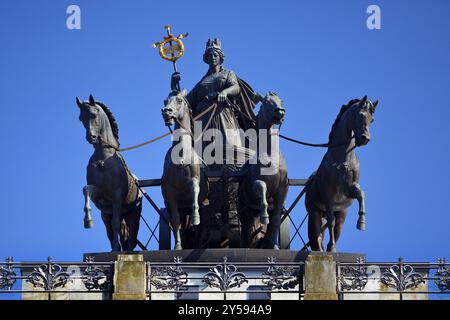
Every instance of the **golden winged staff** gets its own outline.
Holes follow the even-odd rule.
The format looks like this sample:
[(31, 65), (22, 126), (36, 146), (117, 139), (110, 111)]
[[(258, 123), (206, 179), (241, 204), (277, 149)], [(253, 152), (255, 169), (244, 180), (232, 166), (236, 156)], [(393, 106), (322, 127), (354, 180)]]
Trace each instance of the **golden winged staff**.
[[(163, 41), (154, 43), (153, 47), (159, 49), (159, 54), (164, 60), (171, 61), (173, 65), (174, 72), (178, 72), (177, 70), (176, 61), (183, 56), (185, 50), (184, 45), (181, 39), (186, 38), (189, 33), (181, 34), (176, 37), (171, 33), (171, 26), (166, 24), (165, 28), (168, 36), (164, 36)], [(180, 90), (180, 88), (177, 89)]]

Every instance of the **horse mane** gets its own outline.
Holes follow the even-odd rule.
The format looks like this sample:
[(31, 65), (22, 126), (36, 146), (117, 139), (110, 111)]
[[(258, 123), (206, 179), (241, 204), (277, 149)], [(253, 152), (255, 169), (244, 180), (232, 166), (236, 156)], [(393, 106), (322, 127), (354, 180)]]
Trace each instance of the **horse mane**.
[(103, 103), (102, 102), (96, 101), (96, 104), (100, 106), (107, 116), (108, 120), (109, 120), (113, 135), (119, 145), (119, 131), (117, 122), (111, 110)]
[(270, 98), (278, 98), (281, 102), (281, 100), (276, 92), (272, 91), (269, 91), (265, 97), (263, 97), (262, 101), (265, 102), (272, 100), (274, 100)]
[(263, 110), (262, 106), (266, 103), (270, 102), (271, 103), (276, 103), (273, 98), (279, 99), (282, 104), (282, 100), (279, 97), (277, 93), (272, 91), (269, 91), (266, 95), (266, 96), (261, 99), (261, 107), (259, 108), (258, 115), (263, 111)]
[(339, 122), (343, 115), (351, 106), (360, 101), (360, 99), (352, 99), (346, 104), (342, 105), (342, 106), (332, 126), (332, 128), (329, 135), (329, 143), (331, 143), (333, 138), (334, 138), (335, 131)]

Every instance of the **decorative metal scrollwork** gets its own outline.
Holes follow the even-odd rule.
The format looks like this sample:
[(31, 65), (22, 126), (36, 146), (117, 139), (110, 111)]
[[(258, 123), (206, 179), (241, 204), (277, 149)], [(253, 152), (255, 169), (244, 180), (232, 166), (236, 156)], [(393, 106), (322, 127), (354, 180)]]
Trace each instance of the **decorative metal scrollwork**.
[(244, 283), (248, 282), (244, 273), (238, 271), (237, 266), (227, 263), (227, 259), (225, 256), (223, 264), (217, 265), (210, 270), (203, 278), (202, 282), (206, 283), (209, 287), (213, 287), (218, 288), (222, 291), (226, 291), (230, 289), (236, 287), (240, 287)]
[(441, 257), (438, 261), (439, 266), (437, 271), (435, 275), (435, 283), (439, 289), (439, 290), (444, 291), (449, 290), (450, 288), (450, 269), (445, 264), (445, 259)]
[(35, 268), (33, 272), (27, 277), (27, 282), (30, 282), (35, 287), (42, 288), (47, 291), (53, 290), (60, 287), (64, 287), (70, 279), (70, 274), (64, 271), (61, 266), (52, 262), (52, 258), (50, 256), (48, 259), (48, 263)]
[(388, 268), (381, 276), (381, 282), (389, 287), (394, 288), (398, 291), (404, 291), (410, 289), (416, 288), (422, 283), (426, 283), (421, 273), (415, 272), (413, 267), (407, 264), (403, 264), (403, 258), (399, 257), (399, 264), (394, 265)]
[[(369, 276), (367, 271), (367, 267), (361, 265), (356, 266), (349, 266), (341, 267), (340, 271), (339, 282), (342, 290), (357, 290), (362, 291), (367, 284)], [(364, 263), (364, 258), (358, 258), (356, 263), (360, 264)]]
[(274, 265), (276, 261), (274, 257), (270, 257), (268, 260), (269, 265), (268, 270), (262, 273), (263, 276), (262, 283), (268, 286), (273, 289), (282, 289), (286, 290), (295, 288), (299, 283), (298, 277), (299, 275), (299, 270), (292, 266), (276, 266)]
[(16, 281), (17, 276), (12, 266), (13, 261), (12, 257), (8, 257), (6, 260), (6, 266), (0, 266), (0, 290), (11, 290)]
[(184, 290), (186, 285), (188, 281), (188, 274), (183, 270), (181, 266), (182, 260), (180, 257), (175, 257), (174, 261), (176, 265), (168, 267), (152, 267), (150, 273), (150, 282), (156, 289), (161, 290), (175, 290), (177, 291)]
[[(88, 264), (88, 265), (83, 272), (81, 278), (83, 283), (87, 290), (91, 291), (92, 290), (100, 290), (102, 291), (108, 289), (110, 285), (110, 272), (99, 266), (93, 265)], [(93, 263), (94, 261), (93, 257), (88, 257), (86, 262)]]

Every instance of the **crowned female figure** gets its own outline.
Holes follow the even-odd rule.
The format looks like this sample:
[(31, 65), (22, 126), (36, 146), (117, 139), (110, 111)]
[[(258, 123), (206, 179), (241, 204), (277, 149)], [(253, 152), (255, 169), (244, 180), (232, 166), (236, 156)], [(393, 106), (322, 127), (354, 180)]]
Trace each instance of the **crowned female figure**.
[[(221, 141), (223, 144), (223, 158), (214, 157), (212, 161), (208, 159), (203, 160), (214, 167), (225, 164), (236, 165), (236, 162), (232, 163), (226, 153), (230, 151), (240, 153), (245, 152), (245, 142), (241, 134), (239, 134), (239, 129), (245, 130), (255, 127), (255, 115), (253, 109), (260, 96), (252, 90), (250, 86), (241, 79), (238, 78), (234, 72), (223, 67), (224, 58), (225, 56), (222, 50), (220, 40), (216, 39), (208, 39), (203, 57), (203, 60), (209, 67), (207, 72), (187, 95), (186, 98), (190, 106), (194, 118), (209, 108), (210, 112), (206, 112), (198, 119), (202, 124), (202, 132), (211, 129), (216, 130), (216, 135), (221, 134)], [(179, 73), (172, 74), (172, 89), (177, 88), (180, 77)], [(204, 152), (206, 146), (212, 143), (219, 143), (212, 138), (210, 141), (203, 141), (202, 146), (202, 155), (207, 156)], [(216, 150), (219, 146), (215, 144), (215, 148), (210, 150)]]

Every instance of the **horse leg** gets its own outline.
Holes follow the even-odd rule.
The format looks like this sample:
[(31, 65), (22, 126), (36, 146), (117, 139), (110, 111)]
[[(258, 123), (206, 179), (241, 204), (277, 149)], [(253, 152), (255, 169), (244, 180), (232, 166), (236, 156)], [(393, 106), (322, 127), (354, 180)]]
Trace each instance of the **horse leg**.
[(128, 251), (133, 251), (137, 244), (137, 237), (139, 228), (141, 212), (142, 208), (142, 202), (140, 202), (130, 213), (126, 215), (125, 219), (127, 225), (129, 229), (128, 246)]
[(270, 217), (270, 222), (268, 226), (269, 230), (268, 233), (270, 236), (270, 241), (271, 249), (279, 249), (280, 230), (281, 222), (281, 218), (283, 211), (284, 202), (287, 194), (287, 190), (283, 188), (279, 188), (273, 200), (273, 211), (271, 219)]
[(251, 212), (247, 207), (241, 206), (239, 209), (239, 216), (241, 224), (241, 241), (242, 247), (247, 248), (251, 246), (252, 240), (251, 242), (252, 230), (254, 219), (252, 215), (251, 217)]
[(181, 250), (183, 249), (181, 239), (181, 228), (180, 224), (172, 226), (174, 227), (174, 231), (175, 245), (174, 250)]
[(268, 235), (270, 236), (269, 241), (270, 249), (273, 249), (278, 250), (279, 248), (279, 237), (280, 233), (281, 217), (281, 210), (278, 209), (280, 208), (274, 208), (273, 214), (272, 215), (270, 219), (270, 222), (268, 226), (269, 230), (268, 231)]
[(334, 228), (335, 241), (337, 242), (339, 238), (346, 218), (347, 212), (345, 209), (341, 211), (335, 213), (336, 221), (335, 230)]
[(324, 218), (322, 213), (320, 213), (322, 217), (321, 220), (320, 232), (319, 237), (319, 241), (320, 251), (325, 251), (325, 248), (323, 243), (324, 239), (324, 233), (327, 228), (327, 220)]
[(364, 231), (366, 226), (366, 222), (365, 217), (366, 214), (365, 209), (365, 194), (363, 190), (361, 188), (359, 184), (353, 184), (349, 191), (349, 196), (354, 199), (357, 199), (359, 206), (359, 213), (358, 211), (359, 218), (357, 222), (357, 229)]
[(84, 210), (85, 214), (84, 219), (84, 228), (88, 229), (93, 227), (93, 220), (91, 214), (91, 210), (90, 201), (92, 196), (93, 198), (96, 191), (96, 187), (93, 185), (86, 185), (83, 189), (83, 194), (85, 199)]
[(101, 217), (104, 223), (106, 230), (107, 235), (112, 247), (113, 234), (111, 224), (111, 219), (112, 215), (104, 212), (101, 212)]
[(175, 240), (175, 245), (174, 250), (182, 250), (181, 226), (180, 215), (178, 208), (178, 204), (176, 199), (172, 197), (172, 199), (169, 199), (166, 203), (167, 210), (168, 210)]
[(192, 198), (192, 222), (193, 226), (196, 226), (200, 224), (200, 220), (199, 207), (198, 200), (200, 192), (200, 185), (199, 178), (197, 177), (193, 177), (190, 185)]
[(113, 234), (112, 238), (112, 251), (121, 251), (121, 247), (119, 241), (119, 237), (121, 230), (121, 218), (122, 200), (120, 195), (117, 191), (112, 202), (112, 210), (113, 212), (111, 222)]
[(120, 241), (121, 246), (123, 251), (128, 251), (129, 230), (129, 226), (128, 226), (126, 221), (125, 218), (121, 218), (121, 222)]
[(336, 243), (334, 229), (335, 229), (336, 221), (332, 206), (328, 206), (326, 211), (327, 225), (329, 232), (330, 239), (327, 245), (327, 251), (330, 252), (336, 252)]
[(323, 251), (323, 246), (322, 242), (323, 240), (321, 230), (322, 219), (322, 215), (321, 212), (314, 208), (311, 208), (308, 217), (308, 234), (309, 242), (310, 246), (313, 251)]
[(253, 190), (255, 194), (255, 197), (259, 200), (260, 214), (259, 212), (260, 220), (261, 224), (268, 224), (269, 222), (268, 207), (268, 203), (266, 197), (266, 195), (267, 187), (265, 182), (261, 180), (255, 180), (253, 184)]

